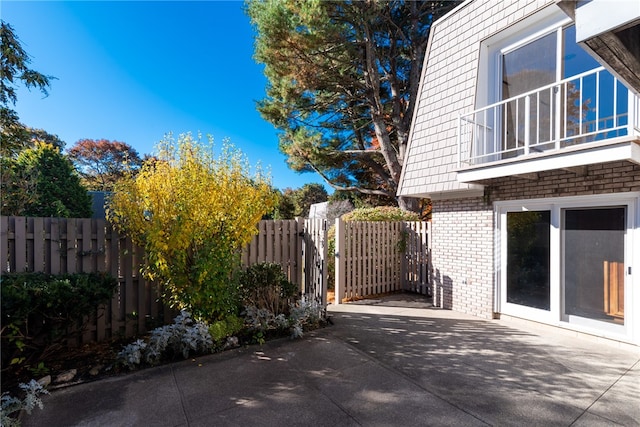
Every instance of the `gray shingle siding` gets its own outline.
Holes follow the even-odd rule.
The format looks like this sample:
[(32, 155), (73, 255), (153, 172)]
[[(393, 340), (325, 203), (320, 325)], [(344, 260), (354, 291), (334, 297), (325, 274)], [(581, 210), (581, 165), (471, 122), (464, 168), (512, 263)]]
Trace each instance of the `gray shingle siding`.
[(409, 145), (398, 194), (404, 196), (434, 196), (444, 193), (479, 189), (479, 186), (460, 183), (456, 180), (457, 157), (456, 130), (458, 114), (475, 109), (475, 101), (481, 41), (494, 34), (505, 29), (517, 21), (546, 6), (556, 7), (553, 0), (470, 0), (436, 22), (432, 28), (424, 63), (418, 103), (413, 118)]

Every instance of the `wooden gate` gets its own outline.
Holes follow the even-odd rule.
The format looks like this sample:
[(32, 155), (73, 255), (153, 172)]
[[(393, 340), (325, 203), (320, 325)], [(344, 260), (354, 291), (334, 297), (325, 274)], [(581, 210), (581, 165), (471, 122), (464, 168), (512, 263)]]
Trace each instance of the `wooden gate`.
[(302, 247), (303, 273), (303, 294), (308, 298), (314, 299), (324, 305), (327, 305), (327, 220), (323, 219), (306, 219), (304, 223), (304, 229), (302, 235), (303, 244)]
[(394, 222), (346, 221), (336, 219), (335, 271), (335, 304), (340, 304), (344, 299), (353, 300), (396, 291), (411, 291), (430, 296), (429, 275), (429, 224), (425, 222), (412, 222), (398, 221)]

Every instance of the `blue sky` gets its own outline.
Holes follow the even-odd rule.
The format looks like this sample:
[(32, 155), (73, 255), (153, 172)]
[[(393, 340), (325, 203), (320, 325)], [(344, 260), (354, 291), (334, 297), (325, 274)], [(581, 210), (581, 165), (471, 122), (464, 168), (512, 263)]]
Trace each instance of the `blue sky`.
[(141, 154), (153, 153), (155, 144), (167, 133), (179, 134), (187, 132), (209, 134), (219, 143), (227, 137), (246, 154), (252, 164), (259, 162), (270, 167), (273, 184), (279, 188), (297, 188), (308, 182), (322, 182), (316, 174), (297, 174), (286, 167), (284, 155), (279, 152), (276, 130), (259, 116), (254, 102), (264, 97), (266, 82), (261, 66), (253, 61), (253, 31), (240, 1), (153, 2), (149, 1), (77, 2), (50, 1), (42, 2), (3, 0), (0, 4), (0, 17), (12, 26), (32, 60), (30, 67), (42, 73), (56, 77), (45, 99), (40, 92), (20, 89), (15, 109), (24, 124), (58, 135), (70, 147), (77, 141), (84, 138), (116, 140), (128, 143)]

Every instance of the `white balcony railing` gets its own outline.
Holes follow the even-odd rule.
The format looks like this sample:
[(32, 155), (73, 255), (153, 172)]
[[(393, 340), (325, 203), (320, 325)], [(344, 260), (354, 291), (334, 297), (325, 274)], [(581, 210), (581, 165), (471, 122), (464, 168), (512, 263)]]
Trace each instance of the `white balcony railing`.
[(479, 109), (459, 117), (457, 138), (458, 150), (458, 167), (466, 167), (515, 158), (531, 154), (561, 150), (571, 146), (640, 133), (640, 102), (614, 77), (602, 67), (589, 71)]

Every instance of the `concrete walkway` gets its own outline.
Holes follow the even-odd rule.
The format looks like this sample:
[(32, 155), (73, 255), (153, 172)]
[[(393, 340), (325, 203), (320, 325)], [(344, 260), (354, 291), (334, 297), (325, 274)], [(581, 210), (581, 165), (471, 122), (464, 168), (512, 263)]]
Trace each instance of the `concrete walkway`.
[(386, 299), (329, 307), (334, 326), (307, 334), (304, 340), (280, 340), (258, 347), (240, 349), (59, 390), (45, 397), (45, 409), (23, 419), (24, 426), (199, 426), (298, 425), (302, 426), (491, 425), (577, 425), (640, 425), (640, 351), (618, 348), (560, 334), (502, 321), (487, 321), (453, 312), (431, 308), (427, 301), (418, 296), (400, 294)]

